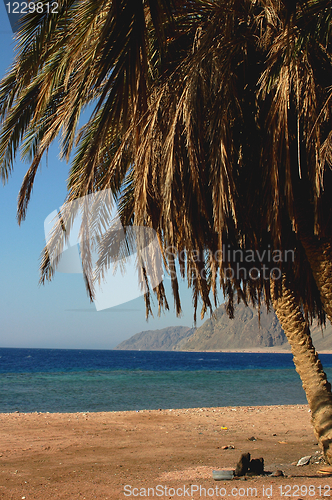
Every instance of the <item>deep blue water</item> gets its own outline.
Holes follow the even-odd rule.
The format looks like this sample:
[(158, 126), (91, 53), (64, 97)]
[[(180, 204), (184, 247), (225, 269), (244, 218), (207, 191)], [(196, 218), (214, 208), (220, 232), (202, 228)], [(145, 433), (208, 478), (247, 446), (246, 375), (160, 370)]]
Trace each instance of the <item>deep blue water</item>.
[[(279, 404), (299, 404), (306, 403), (305, 395), (299, 377), (295, 371), (291, 354), (217, 353), (201, 353), (141, 351), (74, 350), (54, 349), (2, 349), (0, 351), (0, 412), (20, 411), (25, 412), (38, 411), (63, 412), (86, 411), (105, 411), (214, 406), (266, 405)], [(320, 355), (327, 376), (332, 380), (332, 355)]]

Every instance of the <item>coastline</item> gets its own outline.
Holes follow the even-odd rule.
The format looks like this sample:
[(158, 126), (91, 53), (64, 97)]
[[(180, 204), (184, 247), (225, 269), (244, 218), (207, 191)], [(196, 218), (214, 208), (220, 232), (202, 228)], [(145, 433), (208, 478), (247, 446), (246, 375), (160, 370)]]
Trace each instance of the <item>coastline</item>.
[[(181, 352), (212, 352), (235, 353), (243, 353), (264, 354), (271, 353), (282, 354), (291, 353), (290, 345), (286, 344), (285, 347), (280, 346), (278, 347), (246, 348), (236, 349), (207, 350), (197, 351), (192, 350), (188, 351), (178, 351)], [(332, 350), (319, 350), (317, 354), (332, 354)]]
[[(263, 484), (275, 485), (276, 498), (280, 498), (278, 487), (284, 484), (305, 484), (318, 485), (328, 483), (328, 478), (321, 478), (317, 472), (319, 465), (314, 463), (304, 467), (296, 467), (297, 460), (306, 455), (319, 456), (317, 442), (312, 429), (307, 405), (256, 406), (202, 408), (90, 413), (0, 413), (1, 450), (0, 455), (0, 497), (4, 499), (22, 498), (38, 500), (83, 498), (87, 500), (92, 498), (115, 499), (124, 498), (124, 485), (145, 488), (163, 485), (172, 488), (193, 484), (210, 489), (218, 484), (212, 479), (212, 471), (227, 467), (234, 468), (242, 453), (249, 452), (253, 458), (263, 457), (266, 471), (272, 472), (281, 469), (288, 478), (249, 477), (247, 482), (232, 480), (232, 486), (255, 486), (259, 492), (256, 498), (266, 498), (261, 494)], [(195, 493), (190, 498), (198, 499), (199, 495)], [(182, 498), (170, 495), (162, 498)]]

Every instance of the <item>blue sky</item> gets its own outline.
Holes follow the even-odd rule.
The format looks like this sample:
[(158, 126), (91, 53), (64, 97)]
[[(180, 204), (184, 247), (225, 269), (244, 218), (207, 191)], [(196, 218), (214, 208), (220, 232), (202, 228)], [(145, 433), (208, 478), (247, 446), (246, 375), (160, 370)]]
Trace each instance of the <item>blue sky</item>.
[[(142, 330), (155, 329), (175, 325), (193, 326), (193, 311), (191, 293), (184, 282), (181, 287), (183, 314), (181, 318), (176, 317), (169, 285), (166, 281), (167, 294), (171, 310), (158, 318), (155, 299), (154, 317), (146, 321), (144, 301), (141, 297), (121, 305), (97, 312), (95, 306), (89, 302), (81, 275), (57, 273), (52, 281), (44, 286), (39, 286), (39, 258), (45, 244), (44, 229), (44, 220), (53, 211), (61, 206), (66, 195), (66, 182), (69, 166), (58, 158), (58, 148), (55, 144), (50, 150), (47, 166), (44, 158), (41, 170), (37, 176), (26, 219), (19, 227), (16, 218), (16, 206), (19, 189), (28, 165), (17, 161), (12, 175), (5, 186), (0, 185), (0, 225), (1, 229), (0, 266), (1, 279), (0, 302), (1, 319), (0, 328), (0, 347), (66, 348), (111, 349), (121, 341)], [(2, 48), (0, 58), (0, 76), (4, 75), (13, 58), (15, 43), (3, 2), (0, 2), (0, 42)], [(203, 322), (198, 321), (198, 326)]]

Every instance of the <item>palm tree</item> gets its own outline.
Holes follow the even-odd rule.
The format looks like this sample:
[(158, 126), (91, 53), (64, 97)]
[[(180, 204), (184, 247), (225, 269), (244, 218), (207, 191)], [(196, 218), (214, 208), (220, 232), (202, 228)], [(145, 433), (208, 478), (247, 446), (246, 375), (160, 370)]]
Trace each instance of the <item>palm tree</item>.
[[(323, 322), (326, 314), (331, 318), (331, 208), (323, 187), (329, 188), (331, 180), (324, 166), (331, 161), (329, 102), (329, 90), (314, 62), (315, 56), (331, 71), (329, 32), (330, 7), (326, 0), (313, 0), (301, 3), (291, 11), (277, 0), (211, 1), (63, 0), (56, 16), (27, 16), (22, 25), (17, 58), (0, 88), (0, 108), (3, 119), (0, 144), (1, 177), (6, 181), (19, 146), (23, 143), (23, 156), (32, 160), (19, 195), (18, 221), (24, 220), (34, 180), (41, 158), (53, 140), (61, 134), (62, 156), (68, 160), (75, 147), (77, 126), (82, 109), (94, 103), (95, 107), (90, 119), (78, 135), (75, 156), (71, 164), (67, 200), (72, 201), (88, 194), (110, 189), (118, 199), (123, 226), (134, 224), (151, 227), (157, 231), (166, 264), (170, 270), (177, 313), (181, 313), (175, 259), (193, 291), (195, 314), (200, 296), (203, 302), (202, 315), (212, 306), (211, 294), (216, 304), (218, 279), (228, 300), (228, 310), (232, 316), (234, 290), (239, 299), (274, 307), (292, 347), (295, 365), (301, 377), (312, 412), (314, 428), (328, 461), (332, 462), (330, 447), (332, 398), (330, 388), (311, 342), (307, 319), (317, 317)], [(88, 233), (82, 249), (85, 277), (89, 294), (93, 297), (93, 281)], [(240, 251), (251, 250), (254, 254), (253, 262), (245, 262), (239, 273), (234, 260), (220, 250), (224, 247)], [(263, 248), (294, 252), (294, 261), (271, 262), (270, 258), (256, 258)], [(100, 243), (99, 273), (108, 261), (109, 237), (107, 233)], [(49, 253), (45, 250), (41, 268), (43, 281), (54, 273)], [(161, 283), (155, 290), (160, 305), (169, 307)], [(259, 278), (250, 276), (249, 270), (255, 266), (260, 271)], [(278, 268), (283, 280), (271, 279)], [(321, 274), (322, 240), (325, 274)], [(148, 313), (150, 309), (150, 292), (145, 296)], [(90, 224), (83, 228), (90, 234)]]
[[(202, 255), (206, 246), (214, 256), (224, 242), (231, 241), (232, 249), (240, 244), (244, 248), (266, 248), (270, 242), (276, 248), (295, 248), (297, 253), (297, 270), (293, 265), (283, 270), (286, 274), (281, 291), (272, 280), (272, 301), (292, 348), (295, 366), (301, 377), (312, 412), (314, 428), (327, 460), (331, 461), (330, 445), (332, 434), (332, 403), (331, 390), (311, 341), (309, 329), (299, 305), (301, 302), (307, 311), (322, 313), (317, 287), (322, 301), (324, 297), (320, 281), (308, 278), (316, 269), (307, 269), (305, 283), (299, 275), (308, 265), (303, 249), (307, 249), (306, 241), (298, 229), (294, 235), (292, 210), (299, 210), (299, 203), (287, 203), (282, 193), (292, 188), (292, 179), (296, 188), (293, 171), (287, 178), (279, 161), (275, 160), (276, 177), (267, 174), (270, 161), (268, 150), (258, 163), (256, 153), (263, 150), (267, 137), (262, 132), (266, 119), (265, 102), (260, 102), (258, 107), (255, 86), (261, 77), (260, 68), (267, 54), (257, 53), (252, 24), (247, 30), (243, 27), (253, 6), (248, 2), (247, 11), (236, 12), (233, 5), (207, 22), (210, 26), (201, 28), (202, 32), (196, 54), (190, 55), (174, 74), (168, 88), (161, 86), (159, 110), (152, 106), (150, 122), (155, 126), (159, 118), (161, 123), (157, 129), (162, 138), (156, 144), (145, 130), (140, 153), (143, 157), (154, 158), (154, 148), (163, 143), (167, 145), (162, 162), (163, 171), (154, 196), (159, 203), (153, 202), (160, 210), (159, 216), (146, 205), (146, 211), (156, 218), (156, 223), (164, 216), (167, 223), (161, 231), (168, 244), (191, 251), (198, 248)], [(254, 283), (250, 280), (246, 281), (247, 291), (241, 290), (239, 279), (232, 282), (241, 297), (250, 295), (253, 301), (259, 300), (261, 289), (265, 290), (265, 300), (269, 303), (271, 291), (266, 282)], [(211, 276), (208, 290), (214, 290), (219, 262), (213, 261), (206, 263)], [(201, 293), (205, 307), (209, 306), (204, 278), (193, 283), (196, 294)], [(137, 165), (138, 179), (149, 178), (146, 169), (153, 169), (154, 165), (141, 161), (142, 169)], [(275, 16), (275, 25), (270, 25), (270, 40), (276, 37), (280, 20)], [(187, 272), (201, 276), (199, 265), (191, 261)], [(302, 178), (301, 191), (307, 204), (311, 197), (310, 188), (302, 189)], [(273, 203), (266, 212), (262, 212), (262, 201), (268, 199)], [(265, 23), (265, 19), (254, 12), (256, 25)], [(225, 292), (232, 293), (227, 278), (224, 282)], [(308, 288), (311, 292), (312, 303), (308, 304)], [(223, 266), (232, 266), (232, 262), (223, 262)], [(290, 42), (286, 31), (286, 48)], [(250, 76), (245, 75), (246, 68), (250, 69)], [(264, 228), (272, 228), (264, 235)], [(156, 177), (156, 173), (151, 173), (150, 178)], [(268, 114), (272, 107), (268, 102)], [(139, 225), (144, 219), (136, 219)], [(141, 200), (139, 192), (135, 199)], [(297, 225), (301, 221), (297, 215)]]
[[(332, 247), (331, 205), (328, 194), (332, 183), (331, 168), (332, 162), (331, 150), (332, 141), (330, 112), (331, 106), (331, 83), (332, 77), (330, 32), (332, 11), (330, 1), (304, 1), (299, 3), (285, 29), (276, 36), (268, 57), (266, 67), (260, 81), (262, 94), (269, 102), (267, 121), (269, 128), (266, 145), (266, 151), (269, 157), (269, 165), (274, 175), (267, 175), (268, 188), (273, 196), (267, 200), (269, 204), (268, 211), (274, 206), (275, 220), (278, 221), (278, 206), (285, 205), (290, 219), (304, 247), (318, 286), (326, 314), (332, 322), (332, 269), (331, 265)], [(277, 221), (275, 228), (276, 234), (280, 228)]]

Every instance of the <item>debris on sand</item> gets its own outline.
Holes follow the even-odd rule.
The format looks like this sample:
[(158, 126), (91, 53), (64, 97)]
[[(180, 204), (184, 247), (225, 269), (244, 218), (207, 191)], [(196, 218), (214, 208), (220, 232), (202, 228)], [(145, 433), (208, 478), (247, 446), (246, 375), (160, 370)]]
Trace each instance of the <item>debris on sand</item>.
[(326, 466), (322, 467), (319, 471), (318, 469), (317, 473), (323, 476), (328, 476), (332, 475), (332, 467), (330, 466)]
[(247, 474), (251, 476), (256, 475), (260, 475), (264, 474), (264, 461), (263, 457), (255, 459), (251, 459), (250, 452), (242, 454), (238, 463), (235, 470), (235, 476), (238, 477), (244, 476)]
[(249, 468), (248, 473), (254, 475), (260, 475), (264, 474), (264, 460), (262, 457), (257, 459), (252, 459), (249, 464)]
[(306, 456), (301, 458), (297, 463), (297, 466), (301, 466), (308, 465), (310, 461), (311, 457), (311, 454), (310, 456)]
[(284, 474), (282, 470), (277, 470), (271, 474), (270, 473), (270, 477), (284, 477)]
[(238, 463), (237, 464), (235, 471), (235, 476), (240, 477), (240, 476), (244, 476), (248, 471), (250, 462), (250, 453), (246, 453), (242, 454)]

